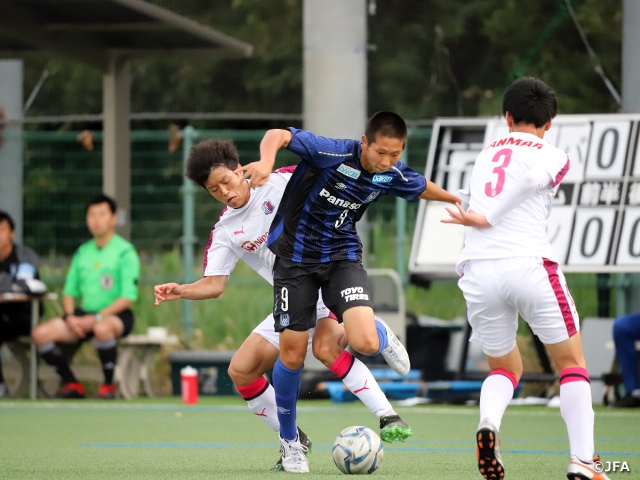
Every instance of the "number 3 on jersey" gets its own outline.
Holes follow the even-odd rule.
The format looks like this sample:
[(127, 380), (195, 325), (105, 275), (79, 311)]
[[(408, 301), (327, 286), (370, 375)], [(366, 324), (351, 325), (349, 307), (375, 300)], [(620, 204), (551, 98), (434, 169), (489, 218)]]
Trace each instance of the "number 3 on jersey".
[(504, 169), (509, 165), (511, 159), (512, 151), (511, 149), (502, 149), (496, 153), (491, 162), (502, 162), (494, 168), (492, 173), (497, 174), (497, 181), (494, 188), (492, 182), (487, 182), (485, 185), (485, 194), (490, 197), (494, 197), (500, 194), (503, 188), (505, 180), (505, 173)]

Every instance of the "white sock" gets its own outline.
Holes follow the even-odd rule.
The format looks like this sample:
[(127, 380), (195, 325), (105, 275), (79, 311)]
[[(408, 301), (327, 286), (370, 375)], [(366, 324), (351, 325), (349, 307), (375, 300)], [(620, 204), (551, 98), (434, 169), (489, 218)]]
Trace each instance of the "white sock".
[(339, 376), (350, 391), (356, 395), (368, 409), (378, 417), (385, 415), (395, 414), (391, 405), (379, 386), (369, 369), (359, 360), (354, 357), (347, 351), (343, 351), (330, 369)]
[(499, 432), (501, 421), (505, 411), (509, 403), (513, 397), (514, 389), (513, 380), (504, 374), (498, 373), (503, 371), (494, 371), (484, 381), (481, 389), (480, 402), (480, 420), (487, 418), (491, 420)]
[(246, 387), (237, 388), (246, 401), (248, 406), (253, 412), (257, 416), (271, 429), (276, 432), (279, 432), (280, 426), (277, 414), (275, 391), (272, 385), (271, 385), (262, 377), (252, 384)]
[(592, 406), (590, 384), (586, 381), (572, 381), (563, 383), (561, 373), (560, 398), (560, 407), (561, 415), (566, 424), (568, 432), (570, 447), (570, 453), (577, 456), (581, 460), (585, 462), (591, 462), (594, 455), (594, 413)]

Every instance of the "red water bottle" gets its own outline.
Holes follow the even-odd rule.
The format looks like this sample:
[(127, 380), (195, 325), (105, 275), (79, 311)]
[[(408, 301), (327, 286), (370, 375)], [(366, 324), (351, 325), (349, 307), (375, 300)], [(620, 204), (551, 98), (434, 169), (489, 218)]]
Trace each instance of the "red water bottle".
[(198, 373), (196, 369), (190, 366), (188, 366), (180, 370), (181, 376), (181, 392), (184, 405), (185, 404), (197, 404), (198, 400)]

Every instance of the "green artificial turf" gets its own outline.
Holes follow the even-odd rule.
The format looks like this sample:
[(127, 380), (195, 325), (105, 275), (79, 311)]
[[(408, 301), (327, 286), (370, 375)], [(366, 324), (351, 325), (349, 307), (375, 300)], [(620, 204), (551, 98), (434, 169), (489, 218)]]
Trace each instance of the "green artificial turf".
[[(247, 409), (241, 398), (201, 397), (199, 406), (184, 407), (177, 398), (145, 399), (129, 402), (120, 400), (111, 402), (85, 401), (0, 401), (0, 478), (112, 479), (116, 478), (253, 479), (291, 477), (288, 473), (268, 471), (278, 457), (278, 437)], [(397, 408), (398, 413), (412, 426), (414, 434), (405, 444), (385, 445), (385, 457), (374, 477), (429, 479), (482, 479), (476, 469), (474, 435), (478, 420), (478, 407), (419, 406)], [(566, 431), (558, 410), (545, 407), (511, 407), (503, 420), (501, 435), (507, 479), (564, 479), (568, 460)], [(310, 473), (305, 478), (334, 478), (343, 476), (333, 464), (330, 448), (337, 433), (349, 425), (365, 425), (378, 431), (377, 420), (359, 403), (333, 405), (327, 401), (300, 401), (298, 417), (299, 424), (314, 440), (314, 448), (310, 458)], [(596, 408), (596, 449), (605, 460), (627, 461), (632, 473), (611, 474), (612, 478), (640, 478), (640, 411), (615, 411)]]

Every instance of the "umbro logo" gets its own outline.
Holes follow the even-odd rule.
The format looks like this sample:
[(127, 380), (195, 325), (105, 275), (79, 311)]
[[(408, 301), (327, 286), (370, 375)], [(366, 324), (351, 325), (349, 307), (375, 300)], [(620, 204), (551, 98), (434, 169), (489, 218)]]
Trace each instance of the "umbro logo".
[(341, 183), (337, 183), (335, 186), (336, 189), (340, 190), (344, 190), (348, 187), (345, 184)]

